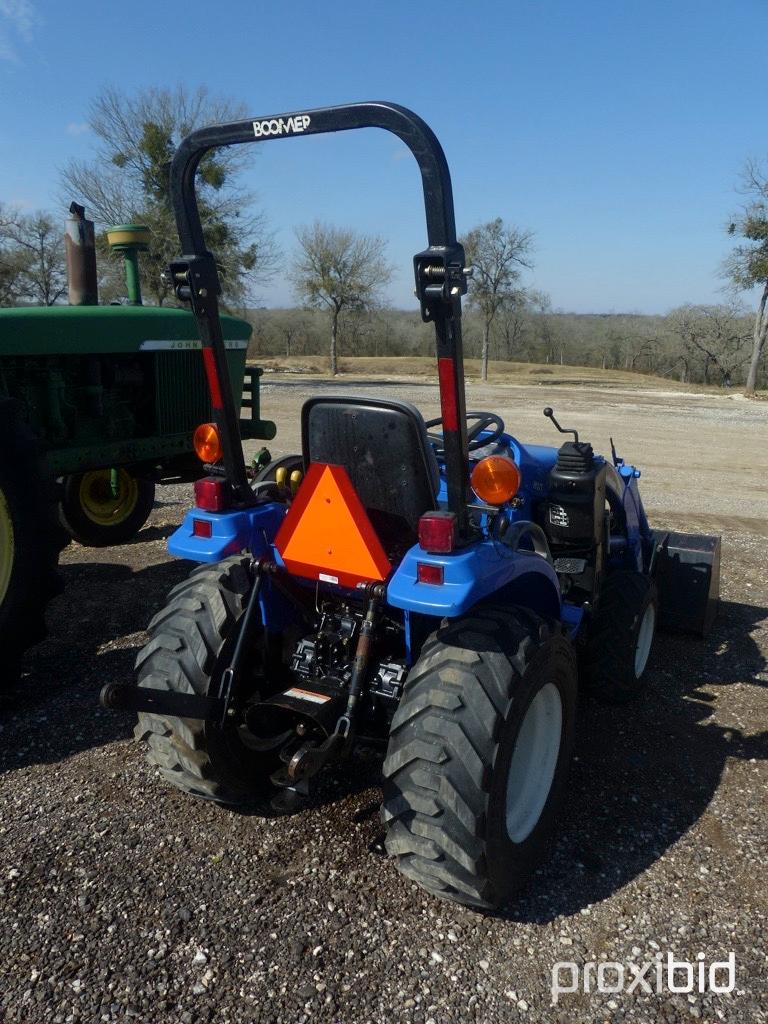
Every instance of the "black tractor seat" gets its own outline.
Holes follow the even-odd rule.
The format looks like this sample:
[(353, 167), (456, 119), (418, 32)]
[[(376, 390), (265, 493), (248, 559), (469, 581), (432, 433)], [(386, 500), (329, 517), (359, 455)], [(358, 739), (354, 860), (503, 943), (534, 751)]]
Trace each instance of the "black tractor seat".
[(428, 438), (424, 419), (416, 407), (404, 401), (356, 396), (318, 396), (307, 400), (302, 409), (302, 451), (306, 465), (317, 462), (341, 466), (346, 470), (380, 540), (390, 559), (395, 562), (415, 543), (418, 533), (418, 521), (423, 513), (436, 509), (440, 478), (437, 460)]

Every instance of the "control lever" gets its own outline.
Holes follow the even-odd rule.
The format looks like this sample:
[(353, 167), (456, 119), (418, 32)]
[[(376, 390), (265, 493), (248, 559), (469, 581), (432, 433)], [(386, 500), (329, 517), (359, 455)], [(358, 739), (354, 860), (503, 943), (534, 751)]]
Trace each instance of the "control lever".
[(614, 442), (612, 437), (609, 437), (612, 455), (612, 459), (614, 467), (618, 468), (623, 464), (624, 460), (618, 457)]
[(565, 434), (570, 433), (574, 435), (574, 441), (578, 444), (579, 438), (577, 430), (573, 428), (563, 428), (556, 419), (552, 407), (544, 407), (543, 412), (544, 416), (550, 419), (558, 431)]

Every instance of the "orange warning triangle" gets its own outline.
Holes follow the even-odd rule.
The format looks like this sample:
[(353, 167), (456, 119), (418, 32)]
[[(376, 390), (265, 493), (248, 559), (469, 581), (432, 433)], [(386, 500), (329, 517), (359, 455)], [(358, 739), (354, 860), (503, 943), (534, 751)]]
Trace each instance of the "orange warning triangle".
[(275, 538), (275, 545), (289, 571), (297, 575), (348, 586), (363, 582), (384, 580), (392, 567), (344, 467), (313, 462)]

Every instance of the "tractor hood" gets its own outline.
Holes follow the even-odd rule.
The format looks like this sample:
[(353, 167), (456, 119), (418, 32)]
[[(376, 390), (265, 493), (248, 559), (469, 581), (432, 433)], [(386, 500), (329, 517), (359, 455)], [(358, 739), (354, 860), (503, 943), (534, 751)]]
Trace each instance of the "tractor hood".
[[(61, 306), (0, 309), (0, 356), (69, 354), (122, 353), (163, 349), (200, 349), (198, 330), (193, 315), (186, 310), (162, 307), (140, 306), (116, 306)], [(221, 316), (222, 330), (227, 347), (246, 348), (252, 332), (251, 324), (232, 316)]]

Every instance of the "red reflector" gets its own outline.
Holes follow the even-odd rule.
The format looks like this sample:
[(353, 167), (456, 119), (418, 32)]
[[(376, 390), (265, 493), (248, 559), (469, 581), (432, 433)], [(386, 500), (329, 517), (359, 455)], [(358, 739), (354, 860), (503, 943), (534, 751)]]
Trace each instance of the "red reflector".
[(209, 520), (193, 519), (193, 528), (192, 532), (194, 536), (205, 538), (210, 538), (212, 535), (212, 524)]
[(195, 502), (197, 507), (209, 511), (216, 512), (221, 511), (225, 508), (226, 500), (224, 481), (214, 477), (207, 477), (195, 481), (194, 486)]
[(202, 351), (204, 366), (208, 383), (212, 407), (217, 410), (221, 409), (223, 405), (220, 382), (213, 349), (209, 347), (203, 347)]
[(458, 416), (456, 392), (456, 375), (454, 362), (451, 358), (443, 357), (438, 360), (438, 370), (443, 430), (458, 431)]
[(418, 562), (417, 565), (417, 581), (421, 583), (426, 583), (436, 585), (442, 585), (444, 581), (444, 571), (443, 566), (423, 563)]
[(422, 549), (431, 553), (449, 553), (453, 551), (455, 545), (456, 525), (456, 514), (448, 511), (434, 511), (423, 514), (419, 520), (418, 534), (419, 542)]

